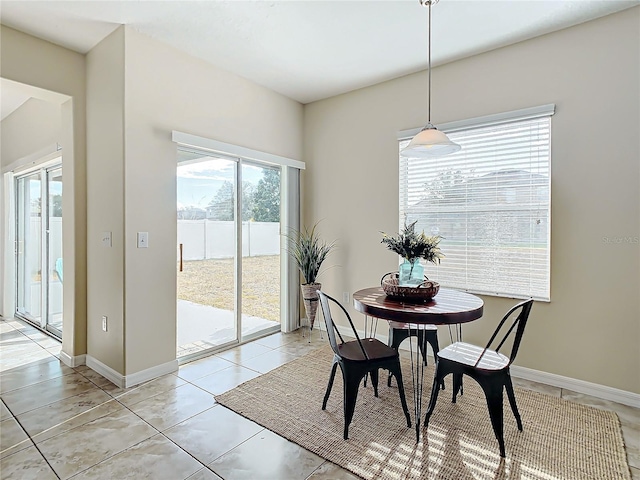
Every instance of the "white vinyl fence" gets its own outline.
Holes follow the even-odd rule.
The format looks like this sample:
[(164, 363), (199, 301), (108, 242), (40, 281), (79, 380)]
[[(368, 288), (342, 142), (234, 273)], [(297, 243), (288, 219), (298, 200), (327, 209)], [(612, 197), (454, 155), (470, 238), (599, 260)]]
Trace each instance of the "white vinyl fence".
[[(24, 254), (25, 279), (23, 304), (28, 307), (30, 314), (36, 317), (41, 315), (41, 243), (41, 217), (31, 216), (28, 237), (22, 240), (22, 249), (26, 244), (26, 250)], [(48, 263), (50, 273), (54, 271), (57, 259), (62, 258), (62, 217), (50, 217), (49, 222), (49, 254)], [(58, 277), (50, 275), (49, 307), (51, 315), (61, 314), (62, 310), (62, 284)]]
[[(178, 244), (183, 244), (183, 260), (199, 260), (217, 258), (233, 258), (235, 251), (234, 241), (235, 225), (234, 221), (186, 220), (178, 219)], [(242, 257), (252, 256), (275, 255), (280, 255), (280, 222), (242, 222)]]

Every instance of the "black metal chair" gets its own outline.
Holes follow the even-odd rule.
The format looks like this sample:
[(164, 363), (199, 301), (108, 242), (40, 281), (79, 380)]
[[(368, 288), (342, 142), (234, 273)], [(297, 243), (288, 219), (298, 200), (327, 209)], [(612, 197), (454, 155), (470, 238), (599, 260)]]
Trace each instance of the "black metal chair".
[[(342, 373), (344, 386), (343, 398), (345, 423), (344, 424), (344, 440), (348, 439), (348, 429), (353, 417), (359, 386), (364, 377), (370, 373), (375, 396), (378, 397), (378, 370), (382, 368), (388, 370), (396, 377), (401, 403), (407, 422), (407, 427), (411, 427), (411, 422), (404, 391), (399, 355), (397, 351), (389, 347), (375, 338), (360, 339), (349, 315), (345, 309), (338, 301), (318, 290), (321, 307), (327, 330), (329, 341), (334, 354), (332, 369), (321, 409), (325, 410), (332, 388), (337, 368), (339, 365)], [(329, 301), (333, 302), (338, 305), (348, 320), (356, 340), (345, 342), (332, 318)]]
[[(439, 391), (437, 387), (448, 374), (453, 374), (453, 393), (452, 402), (456, 403), (456, 397), (461, 387), (463, 375), (468, 375), (479, 383), (485, 394), (492, 426), (499, 445), (501, 457), (505, 457), (505, 448), (503, 434), (503, 390), (506, 390), (509, 401), (517, 423), (518, 430), (522, 431), (522, 421), (518, 411), (509, 369), (518, 351), (533, 301), (527, 300), (516, 305), (510, 309), (501, 321), (484, 349), (480, 347), (462, 342), (457, 342), (441, 350), (437, 355), (436, 372), (431, 393), (429, 405), (424, 424), (425, 429), (436, 404)], [(495, 350), (490, 349), (492, 344), (508, 320), (517, 314), (513, 320), (505, 334)], [(515, 336), (509, 358), (498, 351), (515, 330)]]

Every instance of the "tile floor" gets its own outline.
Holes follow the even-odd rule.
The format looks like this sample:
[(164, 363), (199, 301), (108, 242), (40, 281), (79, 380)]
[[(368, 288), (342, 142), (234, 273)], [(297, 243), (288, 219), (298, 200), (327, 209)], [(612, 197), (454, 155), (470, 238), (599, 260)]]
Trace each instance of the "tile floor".
[[(356, 480), (354, 475), (217, 404), (214, 396), (300, 356), (327, 341), (314, 334), (311, 344), (297, 333), (272, 335), (222, 353), (181, 366), (178, 372), (129, 389), (118, 388), (85, 366), (72, 369), (58, 361), (60, 345), (37, 330), (17, 320), (0, 320), (1, 369), (0, 374), (0, 479), (100, 479), (143, 478), (176, 480), (249, 479), (284, 480), (313, 479)], [(594, 406), (615, 411), (620, 416), (633, 478), (640, 479), (640, 410), (558, 388), (517, 380), (518, 385)]]

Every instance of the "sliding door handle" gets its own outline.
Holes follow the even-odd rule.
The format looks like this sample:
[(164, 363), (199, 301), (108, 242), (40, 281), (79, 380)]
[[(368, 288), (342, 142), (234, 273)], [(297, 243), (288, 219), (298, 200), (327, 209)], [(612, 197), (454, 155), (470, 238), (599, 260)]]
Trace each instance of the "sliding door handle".
[(181, 242), (179, 245), (179, 259), (180, 257), (179, 266), (179, 271), (182, 272), (183, 270), (183, 245)]

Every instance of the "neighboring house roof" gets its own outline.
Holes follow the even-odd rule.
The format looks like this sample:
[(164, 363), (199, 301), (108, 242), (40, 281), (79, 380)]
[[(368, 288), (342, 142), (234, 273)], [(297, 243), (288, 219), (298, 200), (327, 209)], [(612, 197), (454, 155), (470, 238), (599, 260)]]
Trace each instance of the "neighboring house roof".
[(538, 195), (546, 195), (548, 191), (548, 176), (520, 169), (502, 169), (479, 176), (459, 180), (454, 184), (447, 185), (446, 183), (437, 186), (439, 197), (428, 197), (429, 190), (425, 185), (425, 197), (408, 207), (408, 214), (413, 210), (419, 210), (434, 206), (434, 203), (457, 203), (464, 198), (468, 203), (481, 201), (487, 198), (486, 193), (494, 184), (499, 196), (503, 196), (506, 203), (519, 197), (518, 192), (527, 192), (533, 188), (538, 190)]

